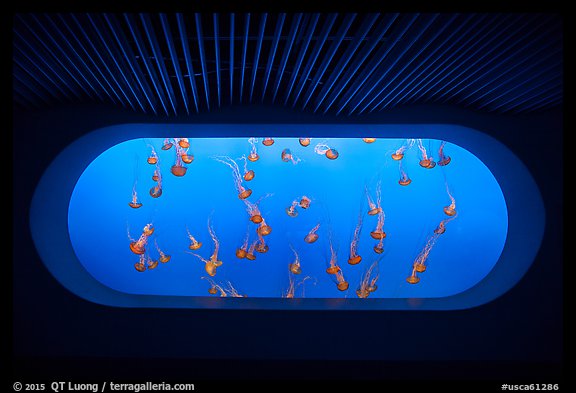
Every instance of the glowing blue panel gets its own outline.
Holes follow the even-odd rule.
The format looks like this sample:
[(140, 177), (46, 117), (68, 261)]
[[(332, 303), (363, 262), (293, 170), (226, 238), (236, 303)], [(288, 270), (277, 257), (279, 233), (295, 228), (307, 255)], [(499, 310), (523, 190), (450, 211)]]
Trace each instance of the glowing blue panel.
[[(133, 307), (356, 309), (449, 309), (473, 307), (498, 297), (514, 285), (530, 266), (541, 240), (544, 217), (540, 194), (525, 167), (502, 145), (478, 131), (451, 125), (153, 125), (133, 124), (102, 128), (79, 139), (60, 154), (48, 169), (37, 187), (31, 210), (31, 224), (34, 242), (47, 267), (62, 284), (81, 297), (103, 304)], [(249, 221), (255, 204), (272, 233), (258, 236), (259, 224)], [(345, 136), (359, 134), (377, 138), (373, 143)], [(254, 260), (236, 257), (238, 248), (256, 256)], [(298, 259), (301, 274), (292, 274), (288, 268)], [(431, 157), (437, 165), (425, 169), (424, 157)], [(313, 244), (304, 241), (311, 231), (319, 237)], [(298, 137), (312, 135), (309, 146), (303, 146)], [(191, 147), (179, 148), (179, 138), (187, 138)], [(186, 168), (184, 176), (174, 176), (173, 168)], [(359, 264), (348, 263), (354, 254), (362, 257)], [(271, 146), (263, 145), (264, 136), (275, 138)], [(195, 157), (190, 164), (182, 162), (183, 154)], [(245, 200), (238, 196), (244, 189), (252, 192)], [(163, 253), (171, 256), (167, 263), (158, 262)], [(255, 177), (246, 181), (244, 174), (253, 169)], [(339, 273), (327, 274), (326, 269), (335, 265)], [(189, 247), (196, 241), (203, 243), (196, 251)], [(426, 270), (420, 273), (414, 264), (419, 261)], [(159, 159), (156, 165), (146, 160), (153, 155)], [(381, 207), (381, 214), (367, 214), (376, 207)], [(256, 161), (247, 160), (254, 151), (259, 155)], [(302, 201), (305, 195), (311, 201), (308, 209)], [(143, 204), (137, 208), (129, 207), (130, 201)], [(162, 149), (167, 142), (174, 143), (169, 150)], [(144, 234), (144, 228), (154, 228), (152, 234)], [(339, 152), (336, 159), (328, 158), (333, 151)], [(400, 161), (392, 155), (402, 151)], [(358, 228), (357, 243), (351, 247)], [(409, 177), (407, 186), (399, 182)], [(151, 195), (161, 188), (161, 196)], [(258, 253), (258, 245), (268, 250)], [(216, 286), (215, 295), (207, 291)], [(378, 240), (380, 230), (386, 235)]]

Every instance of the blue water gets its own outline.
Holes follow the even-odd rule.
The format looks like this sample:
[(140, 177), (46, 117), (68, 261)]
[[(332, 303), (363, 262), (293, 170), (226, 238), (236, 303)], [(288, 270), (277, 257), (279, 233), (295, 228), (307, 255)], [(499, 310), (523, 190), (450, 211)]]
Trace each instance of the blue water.
[[(311, 277), (295, 288), (295, 296), (312, 298), (355, 297), (363, 274), (377, 260), (378, 288), (370, 298), (411, 297), (440, 297), (459, 293), (479, 282), (497, 262), (505, 243), (508, 223), (506, 205), (498, 183), (485, 165), (471, 153), (451, 143), (445, 144), (444, 153), (452, 158), (448, 165), (425, 169), (418, 164), (422, 154), (416, 145), (405, 151), (402, 166), (412, 181), (407, 187), (399, 186), (399, 162), (391, 159), (391, 153), (407, 142), (403, 139), (378, 139), (369, 145), (360, 138), (313, 139), (308, 147), (301, 146), (297, 138), (275, 138), (273, 146), (263, 146), (261, 137), (256, 145), (260, 160), (246, 164), (256, 173), (253, 180), (241, 184), (253, 191), (248, 200), (255, 202), (265, 194), (273, 194), (262, 200), (259, 207), (272, 233), (264, 238), (270, 250), (266, 253), (255, 253), (257, 260), (238, 259), (235, 254), (249, 232), (250, 242), (256, 239), (256, 225), (249, 221), (245, 203), (238, 198), (231, 169), (212, 157), (229, 155), (244, 171), (244, 161), (238, 159), (251, 153), (248, 138), (191, 138), (189, 152), (195, 156), (184, 177), (176, 177), (170, 171), (176, 156), (175, 148), (163, 151), (164, 138), (131, 139), (106, 150), (89, 165), (79, 179), (70, 200), (68, 222), (72, 246), (84, 268), (98, 281), (116, 290), (133, 294), (207, 296), (210, 286), (203, 263), (189, 252), (196, 252), (207, 260), (215, 248), (207, 230), (209, 219), (220, 244), (219, 258), (223, 263), (212, 280), (224, 288), (230, 283), (239, 293), (252, 297), (281, 297), (290, 286), (288, 264), (294, 261), (293, 247), (299, 255), (302, 273), (292, 276), (296, 283)], [(426, 262), (427, 268), (416, 285), (405, 280), (411, 274), (413, 262), (440, 221), (447, 218), (442, 209), (451, 203), (448, 192), (456, 199), (457, 217), (446, 224), (446, 232), (439, 236)], [(149, 222), (155, 229), (145, 248), (152, 261), (159, 258), (156, 244), (172, 260), (140, 273), (133, 266), (140, 258), (129, 250), (130, 238), (137, 239)], [(367, 216), (368, 206), (365, 188), (374, 199), (379, 182), (381, 186), (381, 205), (385, 214), (383, 252), (379, 256), (372, 249), (379, 242), (369, 236), (376, 226), (377, 216)], [(155, 166), (146, 163), (152, 147), (157, 151), (162, 178), (162, 196), (153, 199), (148, 192), (156, 183), (151, 179)], [(350, 289), (339, 292), (334, 275), (325, 272), (330, 256), (330, 242), (337, 253), (338, 263)], [(357, 265), (348, 265), (350, 243), (360, 213), (364, 219), (357, 252), (364, 259)], [(289, 217), (284, 210), (304, 194), (313, 201), (308, 209), (297, 207), (298, 217)], [(340, 152), (337, 160), (330, 160), (313, 149), (320, 142)], [(423, 139), (422, 144), (437, 162), (440, 140)], [(304, 242), (304, 237), (319, 222), (318, 241), (311, 244)], [(190, 251), (187, 230), (204, 245), (197, 251)], [(138, 209), (129, 208), (134, 184), (142, 206)], [(289, 148), (296, 163), (281, 161), (281, 151)]]

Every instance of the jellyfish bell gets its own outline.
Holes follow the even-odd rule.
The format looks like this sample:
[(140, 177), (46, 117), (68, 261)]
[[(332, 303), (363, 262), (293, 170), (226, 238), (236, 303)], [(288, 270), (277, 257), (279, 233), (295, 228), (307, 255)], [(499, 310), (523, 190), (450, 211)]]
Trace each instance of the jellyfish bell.
[(301, 268), (299, 264), (298, 264), (293, 263), (289, 264), (289, 270), (294, 274), (301, 274), (302, 271)]
[(207, 262), (209, 263), (205, 263), (205, 270), (209, 276), (213, 277), (216, 273), (216, 267), (213, 263)]
[(341, 270), (339, 266), (335, 265), (331, 266), (326, 269), (326, 273), (331, 274), (335, 274), (339, 272)]
[(294, 217), (298, 216), (298, 212), (294, 206), (289, 206), (291, 207), (287, 207), (285, 210), (288, 216), (293, 217)]
[(416, 276), (412, 275), (408, 277), (407, 277), (406, 281), (411, 284), (415, 284), (419, 282), (420, 280), (420, 278)]
[(357, 296), (360, 298), (366, 298), (368, 297), (370, 293), (367, 289), (363, 289), (361, 288), (356, 291)]
[(429, 164), (424, 168), (429, 169), (431, 169), (435, 167), (436, 166), (436, 162), (431, 159), (428, 160), (430, 161)]
[(144, 272), (146, 269), (146, 265), (142, 262), (138, 262), (134, 264), (135, 269), (139, 272)]
[(299, 206), (305, 209), (309, 208), (311, 201), (308, 197), (304, 196), (300, 199)]
[(154, 227), (149, 224), (150, 225), (146, 225), (143, 230), (143, 234), (146, 236), (151, 236), (153, 233), (155, 229)]
[(338, 150), (331, 148), (326, 151), (325, 155), (328, 159), (333, 160), (337, 159), (339, 156)]
[(456, 215), (456, 209), (450, 206), (447, 206), (443, 208), (445, 214), (449, 216), (453, 216)]
[(181, 158), (184, 163), (189, 164), (193, 162), (194, 158), (195, 157), (191, 154), (185, 153), (181, 155)]
[(259, 159), (259, 155), (257, 153), (253, 152), (249, 154), (247, 158), (249, 161), (254, 162), (258, 160)]
[(431, 165), (431, 159), (427, 158), (426, 158), (419, 161), (419, 165), (422, 167), (427, 168)]
[(314, 233), (310, 233), (305, 236), (304, 241), (310, 244), (313, 243), (318, 240), (318, 234)]
[(252, 194), (252, 190), (247, 188), (246, 189), (242, 188), (242, 190), (238, 195), (239, 199), (243, 200), (247, 198)]
[(193, 250), (197, 250), (201, 247), (203, 243), (201, 242), (194, 242), (189, 245), (189, 249)]
[(148, 269), (153, 270), (151, 269), (155, 269), (158, 265), (158, 260), (152, 260), (154, 261), (149, 261), (148, 264)]
[(170, 261), (171, 257), (170, 255), (166, 255), (164, 254), (160, 256), (159, 261), (162, 263), (166, 263)]
[(185, 175), (187, 170), (187, 168), (183, 166), (179, 165), (173, 165), (171, 168), (171, 173), (176, 176), (179, 177), (181, 177)]
[(371, 285), (370, 285), (366, 288), (368, 292), (375, 292), (377, 290), (378, 286), (375, 284)]
[(238, 259), (242, 259), (246, 258), (247, 254), (246, 250), (242, 249), (243, 248), (238, 248), (235, 254)]
[(424, 263), (416, 262), (413, 266), (415, 271), (419, 273), (421, 273), (425, 272), (426, 268), (426, 265), (422, 264)]
[(373, 230), (370, 234), (373, 239), (380, 240), (385, 238), (386, 237), (386, 233), (382, 231), (376, 230), (374, 232)]
[(255, 215), (251, 215), (250, 220), (252, 222), (258, 224), (262, 222), (263, 221), (263, 217), (259, 214), (253, 214)]
[(376, 138), (362, 138), (365, 143), (371, 144), (371, 143), (375, 142)]
[(141, 207), (142, 205), (142, 203), (138, 202), (129, 202), (128, 205), (132, 208), (136, 209)]
[(404, 156), (404, 155), (405, 154), (396, 152), (391, 155), (392, 159), (397, 161), (401, 160)]
[(265, 253), (269, 251), (269, 246), (267, 244), (263, 243), (259, 243), (256, 247), (255, 250), (260, 253)]
[(140, 255), (144, 254), (145, 250), (145, 248), (140, 244), (136, 241), (130, 243), (130, 250), (135, 254)]
[(162, 188), (159, 186), (157, 185), (151, 188), (150, 187), (149, 193), (151, 197), (156, 198), (160, 197), (162, 194)]
[(246, 255), (246, 259), (251, 260), (252, 260), (252, 261), (256, 259), (256, 256), (252, 253), (248, 253), (247, 251)]
[(270, 226), (266, 225), (262, 225), (257, 228), (257, 233), (260, 235), (265, 236), (269, 235), (272, 231), (272, 229)]
[(285, 148), (281, 153), (281, 158), (283, 162), (290, 162), (292, 159), (292, 154), (290, 150), (291, 149)]
[(380, 244), (378, 244), (374, 246), (373, 249), (377, 254), (382, 254), (384, 251), (384, 249), (382, 245)]
[(375, 207), (368, 211), (368, 215), (374, 216), (375, 215), (380, 214), (378, 213), (382, 212), (382, 208), (380, 207)]
[(158, 158), (155, 156), (151, 156), (147, 158), (147, 159), (148, 164), (154, 165), (155, 164), (158, 162)]
[(355, 265), (361, 262), (362, 258), (360, 255), (356, 255), (356, 256), (351, 257), (348, 259), (348, 263), (351, 265)]
[(211, 263), (216, 267), (217, 267), (221, 266), (223, 262), (219, 260), (217, 260), (211, 259), (210, 262)]
[(349, 287), (349, 283), (346, 281), (342, 281), (337, 284), (337, 289), (341, 291), (344, 291), (348, 289)]
[(299, 142), (301, 146), (305, 147), (309, 146), (311, 142), (310, 138), (299, 138)]
[(218, 293), (218, 289), (214, 286), (213, 286), (208, 289), (208, 293), (213, 295)]
[(266, 146), (270, 146), (274, 144), (274, 139), (272, 138), (264, 138), (262, 142), (263, 145)]
[(439, 166), (444, 166), (448, 165), (451, 161), (451, 157), (447, 156), (446, 156), (437, 162)]
[(438, 234), (439, 235), (445, 233), (446, 229), (445, 224), (444, 226), (441, 222), (435, 230), (434, 228), (434, 234)]
[(160, 179), (159, 175), (155, 172), (152, 177), (152, 180), (156, 182)]
[(162, 150), (168, 150), (172, 148), (173, 145), (174, 144), (168, 141), (165, 141), (162, 147)]
[(255, 176), (255, 172), (252, 170), (250, 170), (245, 173), (244, 173), (243, 177), (245, 181), (251, 181)]
[(404, 178), (406, 179), (401, 179), (397, 182), (402, 186), (406, 186), (410, 184), (412, 180), (408, 178)]
[(190, 146), (190, 144), (188, 138), (180, 138), (178, 142), (179, 146), (183, 148), (189, 148)]

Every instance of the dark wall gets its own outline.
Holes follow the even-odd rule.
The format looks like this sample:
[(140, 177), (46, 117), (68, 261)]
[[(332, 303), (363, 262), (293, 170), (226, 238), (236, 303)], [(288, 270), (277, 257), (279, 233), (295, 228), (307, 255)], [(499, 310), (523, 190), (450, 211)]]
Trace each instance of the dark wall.
[[(90, 105), (65, 107), (45, 112), (14, 112), (13, 141), (13, 378), (38, 376), (119, 377), (180, 378), (252, 377), (427, 378), (530, 378), (535, 382), (560, 377), (563, 352), (563, 260), (562, 241), (563, 231), (562, 114), (560, 110), (530, 115), (494, 115), (441, 106), (416, 106), (396, 109), (385, 113), (359, 117), (316, 116), (280, 108), (243, 107), (229, 108), (189, 118), (168, 119), (122, 111), (117, 108)], [(546, 208), (546, 230), (540, 251), (528, 273), (510, 292), (490, 303), (473, 309), (458, 311), (289, 311), (154, 309), (134, 309), (114, 308), (90, 303), (71, 294), (50, 275), (34, 249), (28, 226), (28, 211), (35, 186), (47, 166), (63, 148), (85, 133), (107, 125), (136, 122), (178, 122), (191, 123), (196, 121), (233, 122), (315, 122), (456, 123), (484, 131), (509, 147), (528, 167), (540, 188)]]

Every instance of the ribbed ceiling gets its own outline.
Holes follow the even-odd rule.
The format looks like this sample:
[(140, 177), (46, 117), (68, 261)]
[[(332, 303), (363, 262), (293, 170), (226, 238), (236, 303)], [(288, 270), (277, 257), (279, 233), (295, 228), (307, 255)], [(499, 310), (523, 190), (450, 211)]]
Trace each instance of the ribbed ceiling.
[(312, 112), (344, 115), (369, 113), (417, 103), (446, 103), (477, 110), (500, 113), (526, 113), (545, 110), (561, 105), (563, 99), (562, 38), (562, 18), (554, 14), (418, 14), (414, 13), (358, 14), (313, 13), (273, 14), (99, 14), (16, 14), (13, 28), (13, 96), (16, 107), (27, 110), (77, 102), (104, 102), (147, 113), (167, 116), (191, 114), (233, 104), (274, 103)]

